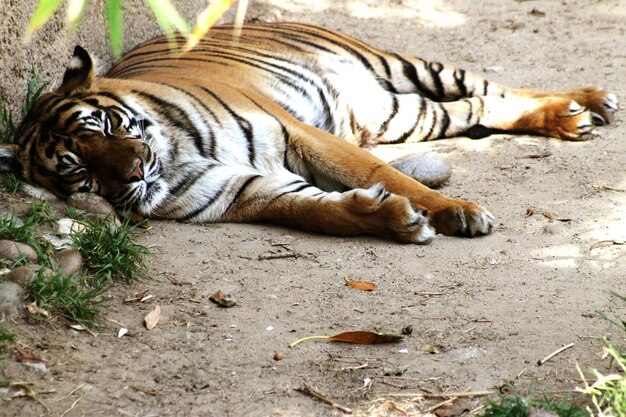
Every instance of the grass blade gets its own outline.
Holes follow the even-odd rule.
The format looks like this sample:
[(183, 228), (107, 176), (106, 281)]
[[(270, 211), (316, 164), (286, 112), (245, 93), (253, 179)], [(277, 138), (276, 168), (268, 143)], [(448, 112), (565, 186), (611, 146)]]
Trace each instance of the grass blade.
[(39, 0), (36, 8), (31, 18), (27, 27), (27, 36), (29, 36), (44, 25), (59, 8), (63, 0)]
[(121, 0), (107, 0), (106, 17), (107, 21), (109, 38), (113, 52), (116, 57), (121, 57), (123, 46), (123, 12), (121, 2)]

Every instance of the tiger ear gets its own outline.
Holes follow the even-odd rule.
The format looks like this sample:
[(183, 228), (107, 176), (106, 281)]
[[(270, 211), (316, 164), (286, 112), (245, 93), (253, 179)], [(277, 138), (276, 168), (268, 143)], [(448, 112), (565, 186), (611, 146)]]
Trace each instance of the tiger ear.
[(58, 89), (59, 92), (66, 94), (78, 89), (88, 89), (91, 85), (94, 79), (94, 74), (95, 72), (93, 62), (88, 52), (80, 46), (76, 45), (73, 55), (66, 69), (63, 79), (62, 84)]
[(7, 172), (19, 173), (21, 165), (18, 158), (19, 150), (18, 145), (14, 144), (4, 144), (0, 143), (0, 172)]

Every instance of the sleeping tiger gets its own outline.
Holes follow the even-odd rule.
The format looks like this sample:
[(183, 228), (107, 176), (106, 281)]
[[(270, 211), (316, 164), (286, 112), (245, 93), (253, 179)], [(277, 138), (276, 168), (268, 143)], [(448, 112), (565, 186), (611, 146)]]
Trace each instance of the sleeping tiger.
[(386, 53), (342, 33), (315, 26), (290, 23), (245, 25), (238, 40), (233, 38), (233, 26), (217, 26), (190, 53), (172, 54), (166, 37), (153, 38), (128, 52), (103, 78), (94, 78), (95, 67), (87, 51), (77, 46), (59, 88), (39, 98), (19, 127), (13, 144), (0, 145), (0, 167), (18, 172), (26, 181), (46, 188), (63, 199), (75, 192), (99, 193), (117, 206), (149, 217), (194, 222), (267, 222), (330, 235), (374, 235), (402, 242), (426, 244), (438, 233), (471, 237), (489, 234), (495, 223), (494, 215), (477, 203), (445, 197), (391, 167), (362, 148), (380, 144), (414, 142), (464, 135), (477, 138), (495, 131), (522, 132), (577, 141), (595, 126), (608, 123), (617, 109), (617, 97), (595, 87), (553, 92), (513, 89), (492, 83), (464, 70), (395, 53)]

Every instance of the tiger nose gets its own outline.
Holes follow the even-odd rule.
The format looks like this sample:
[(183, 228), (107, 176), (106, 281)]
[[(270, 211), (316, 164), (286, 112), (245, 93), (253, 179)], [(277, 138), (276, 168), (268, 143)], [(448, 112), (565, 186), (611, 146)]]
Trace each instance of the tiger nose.
[(137, 159), (135, 163), (134, 167), (131, 173), (129, 174), (128, 179), (131, 182), (135, 182), (140, 181), (144, 179), (144, 175), (143, 168), (141, 160)]

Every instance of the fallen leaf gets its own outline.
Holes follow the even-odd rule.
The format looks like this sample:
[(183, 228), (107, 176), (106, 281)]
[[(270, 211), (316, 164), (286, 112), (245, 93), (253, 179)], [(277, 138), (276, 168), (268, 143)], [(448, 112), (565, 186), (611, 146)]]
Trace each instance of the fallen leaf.
[(591, 250), (594, 249), (608, 246), (617, 245), (626, 245), (626, 241), (610, 240), (603, 240), (595, 243), (590, 247)]
[(75, 324), (68, 326), (71, 328), (78, 331), (84, 331), (88, 329), (84, 326), (80, 324)]
[(122, 327), (118, 330), (118, 334), (117, 337), (120, 338), (126, 334), (128, 333), (128, 329), (124, 327)]
[(530, 15), (538, 17), (542, 17), (546, 16), (546, 13), (538, 9), (534, 8), (529, 12)]
[(131, 213), (128, 219), (131, 223), (132, 224), (137, 226), (142, 229), (149, 230), (151, 227), (148, 222), (146, 217), (136, 213)]
[(392, 411), (396, 411), (406, 416), (409, 416), (409, 413), (405, 410), (399, 407), (395, 404), (392, 402), (388, 400), (384, 400), (381, 404), (383, 407), (387, 409)]
[(159, 320), (160, 314), (160, 308), (157, 304), (153, 308), (144, 318), (145, 327), (149, 330), (153, 329), (155, 327)]
[(46, 361), (40, 358), (30, 354), (21, 352), (18, 351), (16, 355), (16, 360), (21, 363), (25, 365), (36, 369), (43, 372), (47, 372), (47, 365)]
[(469, 411), (472, 409), (472, 401), (468, 398), (459, 398), (449, 404), (444, 405), (433, 412), (439, 417), (448, 417), (457, 416)]
[(364, 281), (350, 280), (344, 277), (345, 283), (346, 281), (346, 286), (363, 291), (373, 291), (377, 288), (376, 284), (370, 282)]
[(555, 216), (552, 212), (548, 211), (543, 211), (542, 214), (545, 217), (551, 220), (555, 220), (563, 222), (568, 222), (572, 220), (571, 218), (559, 218)]
[(45, 317), (49, 319), (50, 315), (48, 311), (39, 307), (36, 302), (33, 302), (26, 305), (28, 312), (32, 315), (40, 315)]
[(436, 354), (440, 352), (439, 351), (434, 345), (430, 344), (426, 344), (422, 346), (421, 350), (424, 352), (432, 354)]
[(329, 337), (330, 340), (336, 342), (340, 342), (362, 344), (376, 344), (393, 343), (401, 341), (403, 337), (398, 335), (388, 334), (383, 334), (365, 331), (354, 331), (352, 332), (345, 332)]
[(382, 344), (400, 342), (404, 338), (398, 335), (388, 334), (383, 334), (366, 331), (353, 331), (351, 332), (345, 332), (332, 336), (317, 335), (305, 337), (296, 341), (291, 343), (289, 346), (291, 348), (307, 340), (320, 339), (326, 339), (333, 342), (340, 342), (360, 344)]
[(528, 207), (526, 210), (526, 216), (524, 217), (529, 217), (533, 215), (535, 212), (535, 208), (533, 207)]
[(210, 300), (220, 306), (223, 307), (227, 308), (236, 305), (236, 299), (234, 298), (229, 294), (225, 294), (221, 291), (217, 291), (217, 292), (209, 297)]

